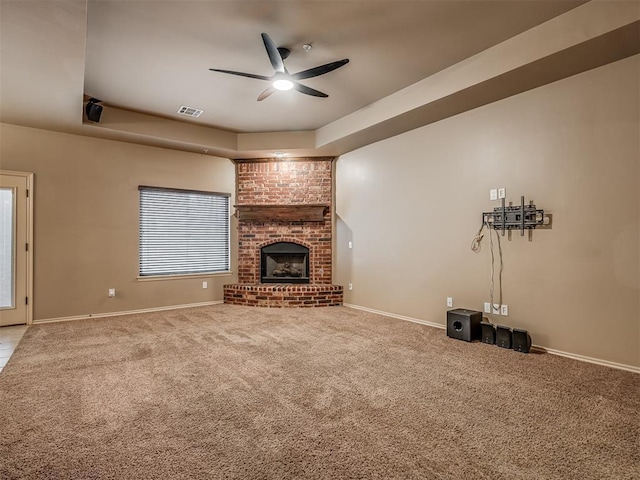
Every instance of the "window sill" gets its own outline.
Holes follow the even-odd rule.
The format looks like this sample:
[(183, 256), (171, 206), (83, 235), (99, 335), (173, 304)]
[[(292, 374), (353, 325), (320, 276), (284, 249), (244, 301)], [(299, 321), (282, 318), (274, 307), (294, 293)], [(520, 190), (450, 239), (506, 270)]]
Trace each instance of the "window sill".
[(189, 279), (208, 278), (222, 276), (230, 276), (234, 273), (230, 271), (225, 272), (207, 273), (188, 274), (166, 275), (142, 276), (136, 276), (137, 281), (145, 282), (150, 281), (178, 280), (183, 279)]

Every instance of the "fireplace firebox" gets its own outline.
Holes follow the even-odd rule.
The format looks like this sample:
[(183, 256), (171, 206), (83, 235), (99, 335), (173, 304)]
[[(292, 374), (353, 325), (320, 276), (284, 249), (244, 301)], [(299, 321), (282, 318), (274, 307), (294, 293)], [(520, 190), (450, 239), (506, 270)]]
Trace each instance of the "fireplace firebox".
[(278, 242), (266, 246), (261, 249), (261, 283), (287, 283), (291, 284), (310, 283), (309, 274), (309, 249), (302, 245), (289, 242)]

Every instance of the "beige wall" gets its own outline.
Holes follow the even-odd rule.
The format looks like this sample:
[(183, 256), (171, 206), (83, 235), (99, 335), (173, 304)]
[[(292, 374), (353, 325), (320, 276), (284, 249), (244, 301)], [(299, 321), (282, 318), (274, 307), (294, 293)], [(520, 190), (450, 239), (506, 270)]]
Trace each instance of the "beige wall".
[[(0, 169), (33, 172), (35, 176), (34, 235), (34, 320), (139, 309), (222, 300), (222, 284), (236, 282), (236, 275), (156, 281), (138, 281), (138, 184), (235, 193), (234, 166), (230, 160), (208, 156), (2, 124), (0, 132)], [(235, 272), (236, 228), (232, 223), (232, 268)], [(109, 299), (107, 295), (109, 287), (116, 287), (117, 297)], [(208, 281), (209, 289), (202, 289), (202, 280)]]
[(353, 282), (353, 292), (346, 291), (346, 303), (444, 324), (447, 296), (454, 297), (454, 306), (482, 310), (483, 302), (489, 301), (490, 251), (486, 235), (481, 254), (475, 255), (469, 246), (480, 225), (482, 211), (489, 211), (499, 203), (489, 201), (490, 188), (507, 187), (507, 199), (518, 203), (521, 195), (553, 215), (553, 229), (534, 231), (532, 243), (518, 234), (504, 243), (503, 303), (509, 306), (509, 317), (491, 316), (492, 322), (530, 330), (535, 344), (570, 353), (640, 367), (640, 234), (640, 187), (639, 56), (635, 56), (389, 139), (342, 156), (337, 163), (337, 237), (336, 283)]

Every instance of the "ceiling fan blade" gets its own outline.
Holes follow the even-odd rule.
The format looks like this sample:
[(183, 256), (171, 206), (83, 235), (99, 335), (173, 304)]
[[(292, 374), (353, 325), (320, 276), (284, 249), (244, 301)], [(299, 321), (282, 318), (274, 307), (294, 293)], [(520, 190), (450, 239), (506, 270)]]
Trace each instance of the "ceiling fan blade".
[(263, 80), (271, 80), (271, 77), (260, 75), (253, 74), (234, 71), (210, 68), (209, 70), (216, 72), (224, 73), (239, 76)]
[(324, 93), (309, 87), (296, 82), (294, 82), (294, 89), (302, 93), (313, 96), (326, 98), (328, 95)]
[(273, 87), (269, 87), (258, 96), (257, 100), (260, 101), (261, 101), (268, 97), (275, 92), (275, 89)]
[(267, 52), (271, 63), (275, 71), (281, 73), (285, 73), (285, 69), (283, 60), (279, 51), (277, 47), (268, 34), (262, 33), (261, 35)]
[(337, 61), (333, 62), (323, 65), (306, 70), (290, 75), (291, 78), (295, 80), (300, 80), (314, 77), (322, 75), (332, 71), (343, 66), (349, 62), (349, 58)]

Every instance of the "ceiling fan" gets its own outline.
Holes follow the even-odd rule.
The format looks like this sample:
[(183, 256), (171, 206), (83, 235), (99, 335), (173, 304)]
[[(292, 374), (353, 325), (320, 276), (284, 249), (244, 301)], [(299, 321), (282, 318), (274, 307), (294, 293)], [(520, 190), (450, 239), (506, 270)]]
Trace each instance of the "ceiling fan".
[(290, 50), (283, 47), (277, 47), (268, 34), (262, 33), (261, 35), (272, 66), (275, 72), (273, 76), (267, 76), (220, 69), (208, 69), (212, 71), (257, 79), (271, 82), (271, 86), (269, 87), (258, 96), (257, 100), (262, 101), (277, 90), (287, 90), (294, 89), (304, 94), (319, 97), (329, 97), (324, 93), (299, 83), (298, 81), (322, 75), (341, 67), (349, 62), (349, 59), (343, 59), (299, 72), (294, 74), (290, 74), (284, 65), (284, 60), (289, 56)]

